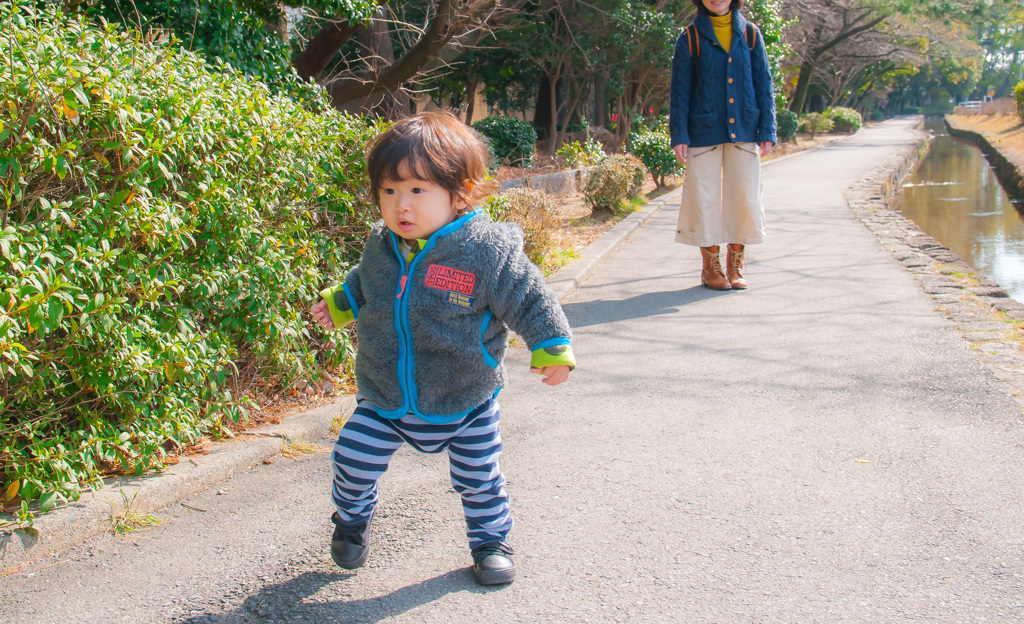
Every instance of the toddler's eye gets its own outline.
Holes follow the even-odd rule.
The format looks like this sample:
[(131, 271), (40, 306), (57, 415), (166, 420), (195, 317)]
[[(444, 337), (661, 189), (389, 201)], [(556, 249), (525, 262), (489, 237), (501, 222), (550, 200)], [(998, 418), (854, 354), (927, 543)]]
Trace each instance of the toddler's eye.
[(420, 187), (414, 187), (411, 191), (415, 194), (419, 194), (425, 192), (424, 189), (418, 188)]
[(387, 188), (383, 189), (383, 192), (388, 195), (393, 195), (395, 192), (395, 190), (390, 188)]

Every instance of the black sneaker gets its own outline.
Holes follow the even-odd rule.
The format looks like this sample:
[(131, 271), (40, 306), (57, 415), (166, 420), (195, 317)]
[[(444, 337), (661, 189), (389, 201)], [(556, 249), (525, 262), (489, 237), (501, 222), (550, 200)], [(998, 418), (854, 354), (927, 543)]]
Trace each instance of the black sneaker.
[(511, 547), (504, 542), (489, 542), (476, 547), (472, 551), (472, 556), (474, 561), (473, 572), (476, 582), (481, 585), (496, 585), (510, 583), (515, 579), (515, 565), (511, 558), (514, 553)]
[(372, 521), (372, 517), (364, 524), (353, 526), (346, 526), (340, 523), (340, 518), (337, 512), (332, 515), (331, 520), (335, 525), (331, 543), (331, 555), (334, 562), (343, 569), (357, 569), (363, 565), (369, 553), (370, 539), (370, 525)]

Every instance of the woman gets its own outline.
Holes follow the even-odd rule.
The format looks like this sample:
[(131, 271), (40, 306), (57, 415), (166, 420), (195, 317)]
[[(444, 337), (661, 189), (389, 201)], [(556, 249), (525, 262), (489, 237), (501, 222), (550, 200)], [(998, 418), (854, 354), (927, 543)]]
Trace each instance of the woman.
[[(687, 166), (675, 241), (700, 247), (703, 261), (701, 283), (715, 290), (744, 289), (748, 286), (743, 274), (745, 245), (765, 242), (765, 233), (761, 191), (760, 157), (768, 156), (777, 140), (772, 78), (762, 33), (740, 13), (744, 0), (691, 0), (699, 12), (692, 25), (683, 31), (676, 43), (671, 82), (670, 129), (672, 147), (678, 160)], [(728, 242), (726, 272), (722, 272), (719, 243)]]

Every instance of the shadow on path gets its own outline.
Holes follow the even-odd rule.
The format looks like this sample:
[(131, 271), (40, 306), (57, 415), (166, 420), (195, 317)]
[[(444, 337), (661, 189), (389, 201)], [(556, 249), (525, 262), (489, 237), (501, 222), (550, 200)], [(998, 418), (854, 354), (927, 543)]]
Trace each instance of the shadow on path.
[(563, 308), (573, 328), (577, 328), (674, 313), (681, 307), (690, 304), (716, 297), (729, 296), (734, 291), (716, 291), (697, 285), (686, 289), (645, 293), (621, 300), (596, 300), (563, 304)]
[[(391, 618), (456, 592), (487, 593), (500, 590), (503, 586), (492, 588), (481, 587), (474, 582), (468, 568), (460, 568), (374, 598), (343, 600), (307, 601), (325, 587), (354, 578), (356, 574), (315, 572), (302, 573), (282, 583), (267, 586), (248, 598), (232, 612), (221, 614), (209, 613), (199, 614), (177, 621), (181, 624), (237, 624), (261, 622), (310, 622), (330, 624), (369, 624)], [(338, 593), (337, 587), (330, 593)]]

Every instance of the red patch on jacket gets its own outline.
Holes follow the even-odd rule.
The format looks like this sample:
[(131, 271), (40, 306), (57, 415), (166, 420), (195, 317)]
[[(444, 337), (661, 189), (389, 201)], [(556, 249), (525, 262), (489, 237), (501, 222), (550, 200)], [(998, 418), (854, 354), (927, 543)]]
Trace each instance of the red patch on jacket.
[(426, 286), (448, 291), (452, 291), (466, 295), (471, 295), (475, 284), (476, 276), (471, 273), (436, 264), (431, 264), (428, 268), (425, 283)]

